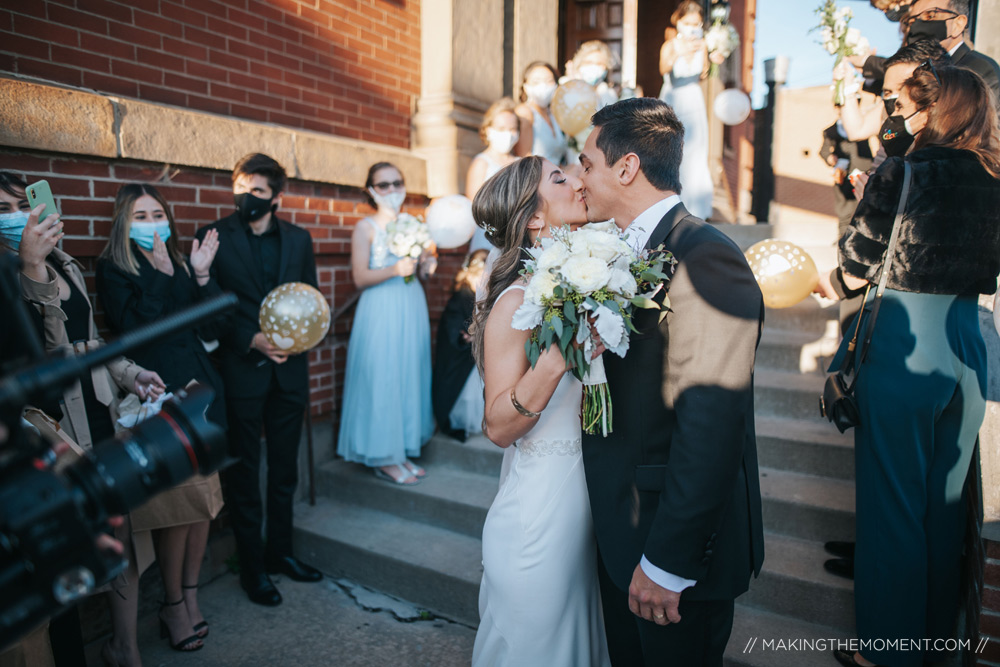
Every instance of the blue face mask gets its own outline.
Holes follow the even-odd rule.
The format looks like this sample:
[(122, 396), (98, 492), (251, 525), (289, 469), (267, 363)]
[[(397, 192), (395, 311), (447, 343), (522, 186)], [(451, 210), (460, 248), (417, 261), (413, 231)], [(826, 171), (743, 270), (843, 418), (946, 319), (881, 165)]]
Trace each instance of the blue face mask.
[(148, 251), (152, 251), (154, 246), (154, 234), (158, 234), (161, 241), (166, 242), (170, 237), (170, 229), (169, 222), (165, 220), (156, 222), (131, 222), (130, 237), (141, 248)]
[(21, 240), (22, 234), (28, 220), (29, 212), (21, 211), (0, 214), (0, 234), (12, 249), (18, 251)]

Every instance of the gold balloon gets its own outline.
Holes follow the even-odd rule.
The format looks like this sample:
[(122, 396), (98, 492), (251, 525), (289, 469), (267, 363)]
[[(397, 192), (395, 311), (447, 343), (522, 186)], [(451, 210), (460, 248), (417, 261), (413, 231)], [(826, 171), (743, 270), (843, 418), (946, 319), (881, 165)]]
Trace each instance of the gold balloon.
[(314, 347), (323, 340), (330, 326), (330, 313), (329, 306), (319, 290), (307, 284), (299, 282), (284, 283), (273, 290), (263, 300), (259, 314), (260, 329), (271, 343), (279, 349), (289, 354), (301, 353)]
[(771, 308), (785, 308), (795, 305), (807, 297), (818, 284), (819, 276), (815, 263), (809, 254), (801, 248), (789, 242), (775, 239), (767, 239), (755, 244), (746, 251), (745, 255), (762, 292), (765, 305)]
[(591, 118), (597, 109), (598, 96), (594, 88), (583, 81), (577, 80), (570, 80), (558, 87), (551, 100), (551, 109), (556, 121), (566, 135), (575, 135), (589, 127), (591, 123)]

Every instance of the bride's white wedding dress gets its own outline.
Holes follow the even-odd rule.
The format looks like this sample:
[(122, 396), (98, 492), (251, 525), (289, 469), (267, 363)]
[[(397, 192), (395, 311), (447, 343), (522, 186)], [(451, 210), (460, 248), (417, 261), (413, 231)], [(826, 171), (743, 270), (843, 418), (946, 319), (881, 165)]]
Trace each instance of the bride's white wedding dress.
[(480, 621), (471, 662), (476, 667), (514, 666), (518, 667), (609, 666), (597, 573), (595, 539), (581, 451), (581, 412), (582, 384), (566, 372), (535, 426), (504, 453), (499, 491), (489, 511), (483, 530), (483, 576), (479, 601)]

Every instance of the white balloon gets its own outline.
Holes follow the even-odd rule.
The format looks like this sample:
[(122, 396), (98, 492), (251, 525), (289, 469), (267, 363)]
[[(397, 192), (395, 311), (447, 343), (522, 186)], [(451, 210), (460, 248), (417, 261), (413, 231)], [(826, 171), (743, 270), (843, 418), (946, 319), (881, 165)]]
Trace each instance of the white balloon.
[(472, 202), (465, 196), (456, 194), (435, 199), (426, 210), (426, 219), (430, 235), (439, 248), (455, 248), (467, 243), (472, 237), (476, 229), (476, 225), (472, 213)]
[(715, 99), (713, 109), (716, 116), (726, 125), (737, 125), (745, 121), (749, 116), (751, 109), (750, 97), (740, 90), (733, 88), (722, 91)]

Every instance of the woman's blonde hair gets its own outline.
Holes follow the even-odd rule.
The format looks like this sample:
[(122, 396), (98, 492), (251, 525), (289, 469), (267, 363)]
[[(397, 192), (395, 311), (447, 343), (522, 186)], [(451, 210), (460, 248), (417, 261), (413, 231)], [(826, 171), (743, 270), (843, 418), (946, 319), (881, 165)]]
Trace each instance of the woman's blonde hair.
[(927, 110), (927, 125), (916, 135), (913, 150), (934, 146), (973, 151), (986, 171), (996, 178), (1000, 178), (1000, 126), (997, 115), (997, 104), (988, 86), (978, 74), (970, 70), (952, 66), (937, 67), (928, 62), (916, 68), (911, 76), (902, 85), (918, 110)]
[(542, 203), (539, 188), (543, 172), (543, 158), (536, 156), (526, 156), (502, 169), (482, 186), (473, 199), (473, 214), (477, 224), (485, 230), (487, 239), (501, 251), (490, 270), (485, 297), (478, 303), (471, 328), (473, 339), (473, 352), (479, 371), (483, 372), (484, 351), (483, 346), (486, 321), (500, 294), (518, 279), (523, 260), (528, 258), (527, 249), (532, 246), (528, 225)]
[(704, 9), (700, 3), (694, 0), (684, 0), (671, 15), (671, 25), (676, 27), (677, 23), (686, 16), (693, 13), (697, 13), (701, 18), (704, 23)]
[(508, 113), (515, 114), (516, 105), (514, 101), (511, 97), (502, 97), (491, 105), (485, 113), (479, 129), (479, 136), (484, 143), (488, 143), (487, 138), (487, 130), (498, 116), (503, 113)]
[(599, 52), (603, 54), (608, 64), (608, 69), (609, 73), (617, 67), (619, 63), (617, 56), (606, 43), (600, 40), (592, 40), (582, 43), (573, 56), (572, 61), (575, 67), (578, 67), (581, 61), (590, 54), (595, 52)]
[(148, 184), (126, 184), (120, 188), (116, 196), (112, 217), (112, 226), (108, 243), (100, 255), (100, 259), (107, 259), (122, 271), (135, 275), (139, 274), (139, 266), (131, 247), (130, 233), (134, 206), (136, 201), (143, 196), (147, 195), (152, 197), (162, 206), (170, 227), (170, 236), (166, 242), (167, 250), (174, 261), (183, 266), (184, 258), (180, 251), (177, 232), (170, 208), (162, 194), (153, 186)]
[(484, 270), (486, 260), (488, 256), (488, 250), (484, 249), (479, 249), (470, 253), (455, 277), (453, 284), (453, 291), (457, 292), (464, 288), (468, 288), (475, 292), (476, 285), (481, 277)]

